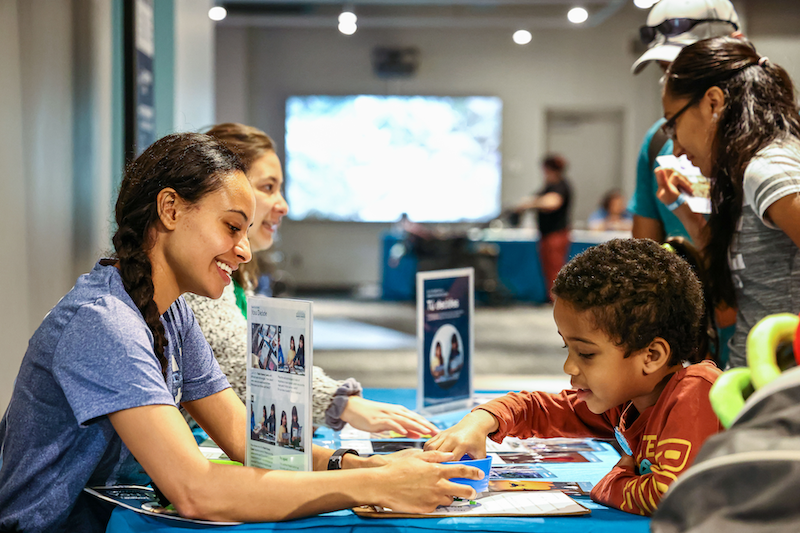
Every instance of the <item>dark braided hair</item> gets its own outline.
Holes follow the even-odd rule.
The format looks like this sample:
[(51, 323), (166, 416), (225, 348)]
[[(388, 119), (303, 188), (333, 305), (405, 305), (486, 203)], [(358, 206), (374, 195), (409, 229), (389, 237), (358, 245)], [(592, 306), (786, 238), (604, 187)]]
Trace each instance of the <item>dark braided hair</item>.
[(728, 261), (728, 250), (742, 212), (744, 171), (752, 158), (763, 148), (775, 141), (792, 136), (800, 138), (800, 121), (793, 83), (784, 69), (762, 58), (751, 44), (744, 40), (728, 37), (718, 37), (697, 42), (683, 49), (665, 74), (665, 92), (672, 97), (686, 97), (699, 102), (709, 89), (716, 86), (725, 94), (725, 104), (720, 114), (712, 147), (712, 172), (711, 188), (712, 212), (708, 222), (708, 245), (703, 252), (708, 261), (709, 276), (707, 288), (715, 303), (736, 304), (736, 297)]
[(206, 195), (221, 188), (225, 177), (236, 171), (244, 172), (244, 166), (239, 157), (218, 140), (208, 135), (192, 133), (171, 134), (155, 142), (140, 155), (128, 168), (121, 185), (115, 209), (117, 230), (113, 237), (116, 258), (125, 289), (141, 313), (153, 336), (155, 353), (161, 363), (162, 371), (166, 377), (167, 362), (163, 352), (167, 342), (165, 332), (154, 297), (154, 287), (152, 279), (152, 268), (148, 253), (153, 244), (149, 238), (150, 230), (158, 219), (157, 196), (162, 189), (171, 188), (185, 201), (194, 204)]

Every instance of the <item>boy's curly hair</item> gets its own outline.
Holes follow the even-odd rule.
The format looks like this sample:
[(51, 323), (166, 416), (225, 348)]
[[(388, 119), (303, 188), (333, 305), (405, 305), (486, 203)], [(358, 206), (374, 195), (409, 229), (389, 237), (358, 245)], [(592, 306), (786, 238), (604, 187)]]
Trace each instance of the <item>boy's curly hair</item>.
[(647, 347), (656, 336), (665, 339), (671, 347), (670, 366), (685, 360), (695, 362), (703, 358), (700, 349), (703, 327), (704, 308), (702, 288), (698, 278), (685, 260), (649, 239), (615, 239), (591, 248), (575, 257), (559, 272), (552, 289), (553, 296), (566, 301), (580, 311), (590, 311), (596, 325), (625, 350), (625, 356)]

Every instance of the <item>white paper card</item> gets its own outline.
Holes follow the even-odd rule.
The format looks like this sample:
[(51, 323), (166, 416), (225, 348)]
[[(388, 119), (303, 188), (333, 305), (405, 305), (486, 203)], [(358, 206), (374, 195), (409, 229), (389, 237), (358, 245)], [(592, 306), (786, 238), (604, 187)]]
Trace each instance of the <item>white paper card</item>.
[(313, 365), (312, 332), (313, 314), (311, 302), (257, 296), (248, 298), (248, 324), (247, 391), (249, 422), (247, 429), (246, 465), (270, 469), (305, 471), (312, 471), (312, 371)]

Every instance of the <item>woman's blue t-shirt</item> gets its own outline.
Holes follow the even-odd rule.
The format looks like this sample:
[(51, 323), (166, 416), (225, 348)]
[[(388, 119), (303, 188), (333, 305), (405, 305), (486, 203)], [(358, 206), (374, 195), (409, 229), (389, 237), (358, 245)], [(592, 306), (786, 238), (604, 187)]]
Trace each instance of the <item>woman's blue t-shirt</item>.
[(13, 525), (27, 532), (78, 531), (105, 531), (105, 525), (97, 521), (82, 490), (85, 486), (149, 483), (149, 479), (116, 433), (107, 415), (121, 410), (147, 405), (173, 405), (205, 397), (229, 387), (190, 309), (181, 296), (161, 317), (168, 342), (164, 352), (168, 362), (166, 383), (153, 348), (153, 337), (137, 308), (125, 290), (117, 268), (98, 263), (90, 273), (80, 277), (73, 289), (51, 310), (33, 336), (22, 363), (8, 409), (0, 424), (3, 463), (0, 467), (0, 530)]

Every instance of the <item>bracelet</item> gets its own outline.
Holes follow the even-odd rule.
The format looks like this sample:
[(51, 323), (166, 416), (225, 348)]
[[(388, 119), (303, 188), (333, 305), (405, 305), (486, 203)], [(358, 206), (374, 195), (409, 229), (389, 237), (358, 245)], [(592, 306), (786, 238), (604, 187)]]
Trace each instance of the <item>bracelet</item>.
[(340, 430), (344, 427), (345, 422), (341, 420), (341, 416), (351, 396), (361, 395), (362, 387), (354, 378), (349, 378), (341, 383), (335, 392), (327, 409), (324, 414), (326, 426), (336, 431)]
[(673, 203), (666, 205), (667, 209), (672, 212), (682, 205), (687, 201), (688, 197), (685, 193), (681, 192), (677, 198)]
[(343, 456), (346, 454), (352, 454), (358, 456), (360, 455), (356, 450), (352, 449), (348, 449), (340, 448), (335, 451), (330, 457), (328, 463), (327, 470), (341, 470), (342, 466)]

